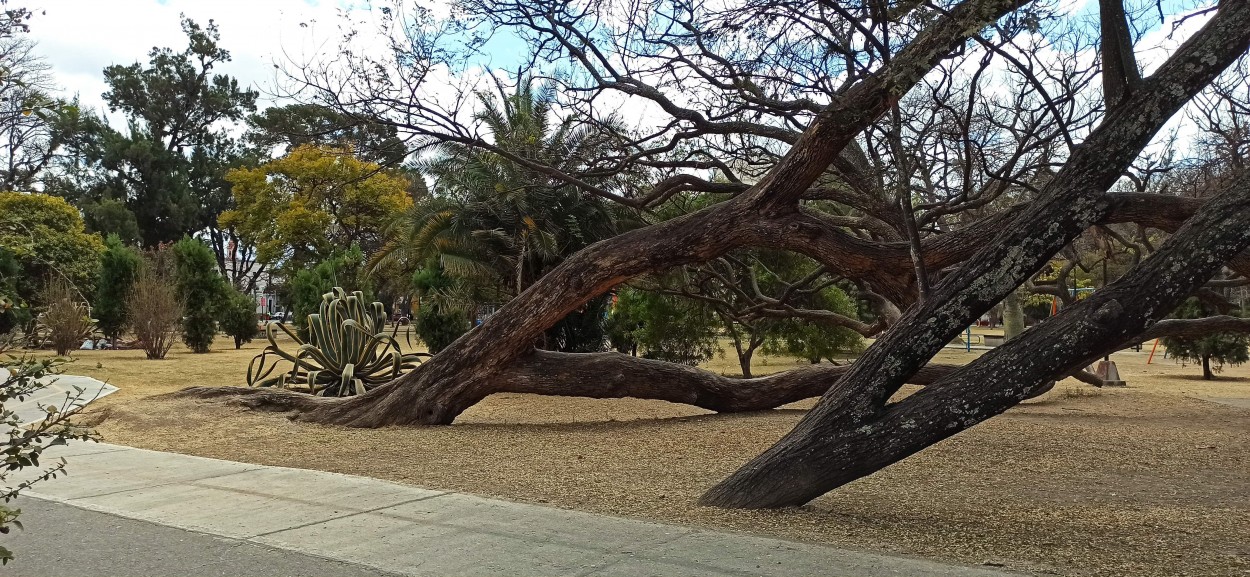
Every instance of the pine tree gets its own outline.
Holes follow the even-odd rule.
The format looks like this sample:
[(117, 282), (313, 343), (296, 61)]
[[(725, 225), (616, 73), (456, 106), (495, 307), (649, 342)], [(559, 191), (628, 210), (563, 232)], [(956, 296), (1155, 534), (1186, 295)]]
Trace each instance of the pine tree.
[[(1234, 333), (1214, 333), (1198, 337), (1165, 337), (1161, 340), (1170, 354), (1179, 361), (1200, 363), (1203, 369), (1203, 379), (1208, 380), (1214, 379), (1214, 372), (1220, 371), (1225, 364), (1236, 366), (1250, 360), (1248, 349), (1250, 342), (1246, 335)], [(1196, 298), (1191, 297), (1176, 309), (1174, 316), (1180, 318), (1202, 318), (1216, 313)], [(1213, 368), (1212, 361), (1216, 363)]]

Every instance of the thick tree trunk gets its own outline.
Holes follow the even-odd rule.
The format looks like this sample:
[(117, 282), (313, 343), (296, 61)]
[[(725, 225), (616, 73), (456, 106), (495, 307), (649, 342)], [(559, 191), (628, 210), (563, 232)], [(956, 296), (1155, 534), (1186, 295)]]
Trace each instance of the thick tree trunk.
[[(1121, 175), (1141, 149), (1173, 113), (1250, 46), (1250, 3), (1225, 4), (1200, 32), (1189, 40), (1091, 134), (1073, 153), (1068, 162), (1031, 203), (997, 237), (936, 287), (927, 300), (911, 307), (893, 329), (877, 340), (787, 437), (703, 496), (704, 504), (756, 508), (802, 504), (843, 483), (875, 471), (924, 447), (920, 444), (890, 459), (863, 453), (849, 453), (828, 443), (833, 439), (853, 440), (840, 432), (846, 427), (856, 427), (859, 442), (881, 437), (884, 429), (866, 425), (890, 414), (885, 404), (903, 382), (963, 329), (1018, 286), (1075, 237), (1110, 212), (1110, 203), (1102, 193)], [(970, 397), (963, 400), (963, 411), (987, 418), (998, 412), (983, 412), (994, 403)], [(950, 420), (952, 434), (980, 420)], [(1040, 383), (1066, 371), (1027, 373)], [(915, 428), (918, 414), (908, 413), (909, 422), (890, 424)], [(1024, 356), (1014, 360), (1026, 368), (1033, 360)], [(1191, 255), (1201, 263), (1203, 249), (1194, 249)], [(1212, 204), (1207, 204), (1197, 215), (1208, 215)], [(1237, 251), (1222, 256), (1221, 264), (1236, 255)], [(969, 366), (1001, 355), (986, 355)], [(1018, 390), (1015, 402), (1029, 394)], [(1035, 339), (1020, 337), (1015, 342), (1029, 342)], [(1160, 318), (1168, 311), (1155, 311)]]
[(1214, 375), (1211, 369), (1210, 360), (1210, 355), (1203, 355), (1202, 358), (1203, 380), (1214, 380)]
[[(722, 413), (768, 410), (790, 403), (822, 395), (839, 376), (850, 370), (851, 366), (813, 365), (755, 378), (728, 377), (689, 366), (628, 356), (618, 353), (564, 353), (536, 350), (496, 376), (493, 385), (495, 392), (505, 392), (598, 398), (633, 398), (661, 400), (694, 406)], [(910, 384), (927, 386), (958, 369), (955, 365), (932, 364), (924, 367), (909, 379)]]
[[(570, 396), (602, 399), (631, 398), (658, 400), (689, 405), (721, 413), (747, 412), (767, 410), (798, 401), (821, 396), (838, 377), (850, 370), (850, 366), (814, 365), (761, 377), (747, 378), (728, 377), (689, 366), (635, 357), (619, 353), (566, 353), (542, 350), (534, 350), (491, 378), (492, 393), (523, 393), (556, 396)], [(302, 393), (272, 389), (228, 387), (192, 387), (169, 395), (183, 398), (222, 399), (249, 407), (280, 412), (307, 412), (338, 404), (338, 400), (315, 397)], [(910, 384), (928, 386), (960, 368), (955, 365), (933, 364), (924, 367), (909, 379)]]
[[(921, 246), (928, 269), (949, 271), (921, 306), (914, 306), (851, 367), (814, 367), (777, 376), (723, 381), (702, 372), (684, 373), (669, 365), (623, 365), (625, 357), (550, 357), (529, 349), (545, 330), (590, 299), (632, 277), (711, 259), (742, 246), (785, 248), (811, 256), (839, 275), (860, 280), (896, 304), (915, 298), (906, 244), (882, 244), (854, 237), (832, 221), (798, 206), (798, 201), (847, 144), (943, 58), (984, 25), (1017, 6), (1017, 0), (969, 0), (932, 25), (882, 71), (857, 83), (817, 116), (783, 159), (757, 184), (735, 198), (680, 218), (630, 232), (580, 251), (422, 367), (370, 393), (344, 400), (299, 399), (274, 391), (244, 393), (252, 407), (282, 406), (306, 420), (355, 426), (448, 424), (466, 408), (492, 393), (506, 391), (673, 399), (719, 410), (747, 410), (823, 390), (823, 400), (786, 439), (708, 494), (706, 503), (753, 507), (799, 504), (841, 484), (870, 473), (1010, 407), (1058, 375), (1073, 373), (1111, 344), (1130, 338), (1169, 310), (1161, 307), (1201, 269), (1212, 269), (1211, 255), (1233, 256), (1231, 242), (1205, 247), (1186, 242), (1195, 235), (1214, 243), (1234, 238), (1232, 231), (1218, 239), (1187, 225), (1151, 263), (1166, 260), (1171, 269), (1150, 265), (1151, 274), (1179, 285), (1159, 287), (1135, 272), (1047, 323), (1052, 328), (1032, 330), (901, 402), (886, 404), (903, 383), (921, 380), (927, 361), (960, 330), (1014, 289), (1062, 247), (1094, 223), (1114, 217), (1115, 198), (1103, 194), (1169, 117), (1250, 45), (1250, 2), (1224, 2), (1213, 19), (1103, 122), (1032, 202), (974, 232), (995, 232), (986, 243), (969, 245), (967, 235), (949, 234)], [(613, 364), (645, 378), (604, 379)], [(1195, 216), (1210, 220), (1209, 206)], [(755, 381), (769, 383), (764, 391), (753, 388)], [(1038, 355), (1035, 347), (1045, 347), (1054, 354)]]
[(894, 404), (874, 403), (844, 377), (826, 394), (818, 406), (778, 443), (706, 493), (700, 502), (715, 506), (757, 508), (801, 505), (833, 489), (886, 467), (930, 445), (1005, 411), (1049, 382), (1049, 375), (1071, 373), (1130, 341), (1171, 310), (1236, 254), (1250, 246), (1250, 172), (1245, 172), (1155, 253), (1119, 280), (910, 397)]
[(1018, 289), (1008, 294), (1003, 301), (1003, 322), (1005, 339), (1009, 340), (1020, 334), (1024, 329), (1025, 322), (1021, 291), (1022, 290)]
[[(413, 372), (363, 395), (316, 407), (298, 418), (318, 422), (363, 427), (449, 424), (463, 411), (494, 391), (490, 379), (526, 352), (545, 330), (591, 299), (634, 276), (712, 259), (741, 246), (779, 246), (782, 238), (805, 226), (797, 221), (796, 207), (800, 198), (854, 137), (873, 123), (901, 95), (917, 84), (924, 75), (988, 24), (1017, 8), (1021, 0), (968, 0), (951, 9), (894, 56), (890, 65), (852, 85), (812, 120), (807, 130), (759, 183), (732, 200), (665, 222), (632, 231), (583, 249), (534, 284), (489, 319)], [(823, 247), (875, 246), (838, 229), (822, 233)], [(860, 275), (880, 280), (881, 267), (870, 255), (849, 254), (848, 262)]]

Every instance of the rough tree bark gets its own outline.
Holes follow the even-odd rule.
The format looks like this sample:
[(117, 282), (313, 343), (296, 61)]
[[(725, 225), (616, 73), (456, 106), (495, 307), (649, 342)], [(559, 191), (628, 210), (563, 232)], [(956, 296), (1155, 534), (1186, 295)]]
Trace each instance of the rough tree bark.
[[(1022, 283), (1060, 249), (1093, 224), (1114, 218), (1121, 205), (1105, 192), (1170, 116), (1250, 46), (1250, 2), (1225, 2), (1208, 24), (1114, 109), (1035, 198), (1001, 219), (989, 218), (970, 228), (991, 241), (971, 246), (968, 235), (945, 234), (921, 244), (927, 270), (949, 270), (925, 301), (906, 310), (894, 327), (851, 367), (815, 367), (757, 379), (722, 381), (708, 373), (618, 356), (553, 357), (530, 348), (543, 331), (590, 299), (635, 276), (708, 260), (745, 246), (780, 248), (808, 255), (836, 274), (862, 281), (893, 304), (913, 302), (912, 252), (906, 243), (880, 243), (859, 238), (798, 203), (841, 151), (935, 66), (981, 28), (1024, 3), (1017, 0), (967, 0), (933, 23), (883, 68), (839, 93), (839, 98), (818, 113), (786, 155), (756, 184), (731, 200), (667, 222), (627, 233), (584, 249), (547, 274), (485, 322), (418, 369), (389, 384), (349, 399), (316, 399), (277, 391), (215, 392), (206, 395), (237, 395), (254, 407), (296, 411), (298, 419), (360, 427), (445, 424), (489, 394), (506, 391), (661, 398), (724, 410), (752, 410), (789, 397), (824, 392), (820, 403), (784, 441), (707, 494), (705, 503), (728, 506), (759, 507), (799, 504), (852, 479), (870, 473), (1003, 410), (1057, 376), (1074, 373), (1093, 345), (1072, 342), (1073, 334), (1119, 344), (1147, 327), (1138, 319), (1142, 302), (1125, 303), (1127, 290), (1144, 291), (1133, 298), (1152, 303), (1155, 285), (1137, 273), (1168, 262), (1167, 276), (1181, 280), (1200, 277), (1212, 254), (1229, 260), (1246, 247), (1219, 236), (1220, 245), (1209, 249), (1187, 240), (1217, 233), (1231, 235), (1205, 205), (1162, 251), (1100, 294), (1111, 295), (1047, 321), (1054, 329), (1036, 328), (901, 402), (887, 406), (887, 400), (905, 383), (924, 379), (926, 362), (964, 327)], [(1078, 352), (1035, 360), (1031, 350), (1069, 347)], [(603, 379), (617, 367), (635, 379)], [(1159, 293), (1169, 298), (1179, 289), (1169, 288)]]
[[(845, 482), (873, 472), (895, 461), (855, 454), (851, 463), (839, 465), (823, 458), (811, 448), (816, 445), (831, 453), (837, 452), (821, 444), (830, 432), (848, 424), (877, 422), (887, 411), (886, 402), (906, 379), (960, 331), (1021, 284), (1075, 237), (1108, 214), (1111, 206), (1103, 192), (1113, 184), (1154, 134), (1173, 113), (1250, 47), (1250, 2), (1227, 5), (1148, 79), (1103, 121), (1030, 205), (988, 245), (932, 290), (931, 298), (911, 307), (895, 327), (871, 346), (793, 431), (769, 450), (708, 492), (701, 501), (709, 505), (759, 508), (802, 504)], [(850, 469), (854, 477), (799, 474), (813, 463)], [(968, 397), (964, 401), (970, 411), (991, 403)], [(886, 437), (889, 430), (862, 424), (873, 436)], [(1017, 358), (1023, 372), (1033, 369), (1027, 355)], [(952, 434), (980, 420), (972, 420), (947, 434)], [(1238, 254), (1240, 249), (1223, 257), (1221, 264)], [(830, 485), (829, 478), (842, 479)]]
[[(850, 365), (813, 365), (760, 377), (744, 378), (728, 377), (689, 366), (641, 358), (614, 352), (594, 353), (565, 353), (535, 349), (496, 374), (492, 382), (495, 393), (521, 393), (606, 399), (630, 397), (665, 401), (689, 405), (720, 413), (763, 411), (798, 401), (821, 396), (838, 377), (850, 370)], [(279, 412), (307, 411), (334, 400), (270, 389), (231, 387), (192, 387), (169, 395), (203, 399), (224, 398), (254, 408)], [(907, 379), (910, 385), (928, 386), (958, 369), (957, 365), (929, 364)], [(1087, 375), (1073, 375), (1085, 380)]]
[[(820, 112), (786, 155), (758, 184), (732, 200), (664, 223), (632, 231), (588, 247), (569, 258), (483, 323), (416, 370), (395, 381), (360, 396), (325, 402), (288, 401), (305, 406), (298, 419), (360, 427), (449, 424), (464, 410), (497, 390), (494, 377), (526, 353), (543, 331), (592, 298), (633, 277), (691, 263), (704, 262), (742, 246), (780, 246), (786, 236), (807, 226), (795, 208), (800, 198), (853, 138), (865, 129), (929, 71), (980, 29), (1021, 5), (1021, 0), (968, 0), (951, 9), (894, 56), (890, 65), (849, 87), (838, 100)], [(850, 256), (863, 242), (835, 228), (822, 233), (822, 247), (833, 247)], [(879, 269), (870, 254), (857, 259), (854, 267), (869, 275)]]
[[(1156, 320), (1166, 315), (1233, 256), (1250, 246), (1250, 172), (1246, 172), (1196, 215), (1154, 254), (1119, 280), (898, 403), (865, 407), (864, 391), (844, 379), (827, 393), (820, 404), (785, 438), (705, 494), (701, 502), (709, 505), (755, 508), (801, 505), (828, 491), (876, 471), (1012, 407), (1048, 381), (1047, 375), (1060, 374), (1086, 365), (1147, 330)], [(834, 410), (837, 418), (826, 418)]]

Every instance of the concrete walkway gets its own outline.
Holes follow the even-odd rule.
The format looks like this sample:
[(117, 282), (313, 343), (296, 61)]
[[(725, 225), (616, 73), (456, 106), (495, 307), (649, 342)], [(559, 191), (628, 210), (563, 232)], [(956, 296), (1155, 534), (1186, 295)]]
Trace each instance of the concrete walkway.
[[(139, 520), (249, 546), (256, 546), (350, 564), (368, 572), (323, 569), (323, 573), (426, 575), (908, 575), (987, 576), (1008, 574), (988, 568), (951, 565), (930, 561), (646, 522), (422, 489), (366, 478), (315, 471), (261, 466), (103, 444), (79, 443), (56, 451), (68, 460), (68, 476), (37, 485), (29, 496), (123, 518)], [(133, 558), (146, 558), (156, 546), (119, 532), (111, 536), (117, 548)], [(48, 568), (48, 573), (71, 574), (76, 546), (73, 539), (62, 543), (66, 565)], [(172, 563), (161, 575), (205, 574), (204, 566)], [(18, 560), (0, 575), (22, 570), (22, 551), (17, 548)], [(29, 539), (39, 539), (32, 510)], [(250, 574), (281, 570), (258, 564)], [(84, 572), (104, 576), (107, 566)]]
[[(117, 387), (90, 377), (71, 375), (55, 374), (42, 377), (38, 381), (44, 383), (44, 387), (22, 400), (13, 399), (4, 407), (15, 412), (24, 427), (45, 419), (49, 414), (42, 408), (49, 405), (62, 409), (79, 409), (91, 402), (117, 391)], [(0, 382), (4, 382), (11, 373), (6, 369), (0, 367)], [(70, 404), (69, 399), (78, 399)]]
[(270, 575), (313, 577), (389, 577), (395, 574), (360, 565), (167, 526), (84, 509), (75, 506), (22, 496), (15, 505), (23, 511), (24, 531), (15, 530), (3, 537), (3, 544), (16, 553), (16, 560), (0, 568), (1, 577), (83, 577), (124, 575), (129, 577), (214, 576), (228, 577)]

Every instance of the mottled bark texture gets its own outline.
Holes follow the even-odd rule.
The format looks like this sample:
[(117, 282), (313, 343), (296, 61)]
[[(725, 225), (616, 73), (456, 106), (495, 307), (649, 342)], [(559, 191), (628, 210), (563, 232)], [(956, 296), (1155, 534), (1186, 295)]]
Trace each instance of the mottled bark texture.
[[(633, 396), (669, 400), (721, 411), (758, 410), (819, 393), (823, 398), (792, 433), (705, 495), (704, 504), (739, 507), (799, 505), (837, 486), (873, 472), (1002, 411), (1144, 332), (1225, 261), (1244, 267), (1247, 230), (1244, 177), (1210, 204), (1105, 194), (1166, 120), (1250, 46), (1250, 2), (1222, 2), (1217, 14), (1150, 77), (1134, 84), (1033, 200), (958, 230), (922, 241), (919, 251), (926, 269), (944, 274), (922, 302), (916, 304), (912, 254), (906, 242), (876, 242), (852, 235), (824, 215), (800, 207), (800, 200), (850, 143), (935, 66), (988, 24), (1026, 3), (1018, 0), (967, 0), (932, 23), (881, 69), (839, 92), (839, 97), (819, 112), (781, 160), (761, 180), (732, 199), (676, 219), (629, 232), (580, 250), (430, 361), (393, 382), (353, 398), (321, 400), (275, 391), (229, 393), (250, 406), (290, 411), (300, 420), (360, 427), (447, 424), (490, 393), (510, 391), (597, 397)], [(815, 366), (755, 379), (727, 379), (703, 371), (615, 355), (566, 355), (533, 352), (532, 345), (548, 328), (584, 303), (633, 277), (709, 260), (741, 247), (781, 248), (808, 255), (836, 274), (856, 280), (893, 305), (908, 306), (892, 327), (850, 367)], [(1014, 290), (1061, 249), (1093, 224), (1137, 220), (1177, 233), (1162, 249), (1120, 280), (957, 371), (928, 365), (928, 361), (962, 329)], [(907, 382), (927, 384), (921, 391), (893, 405), (887, 401)], [(1176, 204), (1165, 216), (1149, 207)]]
[[(854, 137), (877, 119), (897, 97), (912, 88), (926, 73), (985, 26), (1018, 7), (1020, 0), (972, 0), (962, 3), (934, 23), (894, 57), (890, 65), (847, 88), (840, 99), (819, 113), (782, 160), (756, 185), (732, 200), (679, 218), (626, 233), (583, 249), (532, 285), (485, 322), (413, 372), (366, 394), (331, 403), (319, 404), (297, 417), (304, 420), (362, 427), (447, 424), (468, 407), (496, 391), (497, 375), (527, 352), (541, 333), (590, 299), (635, 276), (708, 260), (743, 246), (780, 246), (809, 227), (797, 207), (799, 199)], [(822, 231), (822, 247), (855, 248), (861, 241), (841, 230)], [(870, 254), (859, 257), (855, 251), (843, 251), (858, 270), (878, 270)]]
[(763, 508), (801, 505), (837, 487), (877, 471), (939, 441), (1005, 411), (1050, 382), (1049, 376), (1075, 371), (1148, 330), (1214, 274), (1230, 258), (1250, 246), (1250, 175), (1247, 171), (1207, 205), (1157, 251), (1121, 279), (901, 401), (891, 404), (868, 397), (853, 381), (840, 380), (790, 434), (703, 495), (702, 503), (730, 507)]

